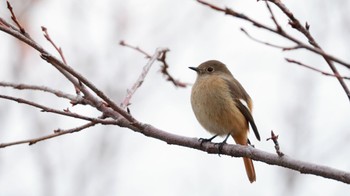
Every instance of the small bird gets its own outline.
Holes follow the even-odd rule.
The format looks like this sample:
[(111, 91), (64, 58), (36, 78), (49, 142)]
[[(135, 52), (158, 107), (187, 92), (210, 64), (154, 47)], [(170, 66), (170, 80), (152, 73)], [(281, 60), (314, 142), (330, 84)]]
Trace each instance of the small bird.
[[(202, 140), (203, 141), (210, 141), (217, 136), (227, 135), (222, 144), (226, 143), (227, 138), (231, 135), (236, 143), (242, 145), (248, 145), (249, 140), (248, 139), (249, 123), (252, 128), (256, 137), (260, 142), (260, 136), (251, 113), (252, 109), (252, 100), (240, 83), (236, 80), (226, 66), (226, 65), (216, 60), (210, 60), (201, 64), (197, 67), (188, 67), (197, 72), (197, 78), (192, 88), (191, 97), (191, 102), (192, 108), (196, 117), (199, 122), (206, 130), (215, 135), (211, 138)], [(251, 183), (257, 180), (252, 159), (244, 157), (243, 159), (248, 178)]]

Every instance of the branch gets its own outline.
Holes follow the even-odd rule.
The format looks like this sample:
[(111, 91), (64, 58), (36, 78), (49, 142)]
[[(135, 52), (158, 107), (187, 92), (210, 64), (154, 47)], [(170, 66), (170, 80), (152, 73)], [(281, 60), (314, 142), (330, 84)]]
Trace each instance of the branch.
[[(170, 74), (168, 70), (169, 66), (167, 62), (166, 61), (166, 53), (170, 51), (168, 50), (167, 50), (162, 53), (162, 54), (157, 60), (161, 62), (163, 64), (160, 71), (166, 78), (166, 80), (172, 82), (174, 86), (178, 87), (182, 87), (184, 88), (188, 86), (189, 84), (190, 83), (181, 82), (181, 81), (176, 79)], [(120, 41), (119, 45), (120, 44), (122, 46), (128, 47), (141, 53), (145, 55), (147, 59), (148, 58), (151, 58), (150, 54), (149, 54), (137, 46), (133, 46), (129, 44), (124, 41)]]
[[(327, 63), (330, 67), (335, 75), (340, 75), (334, 65), (332, 61), (333, 61), (345, 66), (350, 69), (350, 64), (343, 61), (329, 54), (324, 52), (319, 46), (313, 38), (309, 32), (309, 24), (306, 24), (304, 28), (297, 19), (293, 15), (285, 6), (280, 0), (264, 0), (272, 2), (278, 6), (290, 19), (289, 23), (293, 28), (297, 29), (301, 32), (308, 38), (309, 42), (312, 46), (310, 46), (295, 38), (284, 31), (282, 29), (275, 18), (271, 9), (268, 4), (266, 4), (269, 11), (272, 19), (276, 26), (276, 29), (267, 26), (241, 13), (239, 13), (229, 8), (224, 9), (209, 3), (202, 0), (198, 0), (196, 1), (211, 8), (217, 11), (225, 13), (226, 15), (230, 15), (237, 18), (247, 21), (251, 23), (255, 26), (266, 30), (283, 37), (290, 41), (294, 42), (298, 46), (295, 48), (303, 48), (320, 55), (325, 59)], [(338, 80), (347, 96), (350, 102), (350, 92), (343, 79), (339, 77), (337, 77)]]
[(29, 36), (26, 32), (24, 28), (22, 26), (17, 19), (17, 18), (13, 11), (13, 7), (11, 5), (9, 1), (7, 1), (7, 7), (9, 10), (11, 14), (11, 18), (15, 23), (19, 29), (21, 33), (22, 34), (29, 37)]
[[(310, 44), (323, 53), (325, 53), (318, 43), (316, 41), (311, 34), (309, 30), (310, 26), (307, 22), (305, 26), (306, 27), (304, 27), (288, 8), (279, 0), (267, 0), (273, 3), (279, 8), (281, 9), (286, 16), (290, 19), (289, 24), (295, 29), (302, 33), (308, 40)], [(340, 75), (331, 58), (330, 59), (328, 55), (322, 55), (321, 53), (322, 56), (329, 66), (334, 74), (334, 75), (338, 76)], [(344, 90), (350, 102), (350, 92), (347, 86), (342, 77), (336, 77)]]
[(41, 86), (24, 84), (20, 84), (5, 82), (0, 82), (0, 86), (7, 87), (11, 87), (15, 89), (22, 90), (28, 90), (41, 91), (45, 92), (50, 93), (58, 97), (68, 99), (72, 105), (80, 104), (84, 105), (87, 104), (87, 100), (85, 99), (81, 96), (77, 95), (73, 95), (57, 90), (50, 88), (46, 86)]
[[(350, 184), (350, 173), (336, 169), (325, 166), (310, 163), (297, 160), (285, 155), (281, 157), (275, 154), (262, 151), (249, 146), (235, 145), (225, 144), (220, 152), (221, 155), (226, 155), (236, 157), (248, 157), (254, 160), (263, 162), (272, 165), (276, 165), (294, 170), (304, 174), (311, 174), (323, 177)], [(147, 136), (158, 139), (170, 144), (191, 148), (206, 152), (210, 154), (218, 154), (219, 150), (216, 144), (211, 142), (207, 142), (203, 143), (196, 138), (192, 138), (176, 135), (169, 132), (166, 132), (147, 124), (141, 124), (141, 130), (133, 127), (128, 127), (137, 132), (139, 132)]]
[(63, 135), (73, 133), (78, 132), (85, 129), (93, 126), (97, 124), (97, 122), (90, 122), (88, 123), (78, 127), (66, 130), (62, 130), (60, 129), (54, 130), (54, 133), (49, 135), (44, 136), (32, 139), (22, 140), (14, 142), (4, 143), (0, 143), (0, 148), (4, 148), (10, 146), (22, 144), (26, 144), (32, 145), (37, 143), (41, 141), (47, 140), (53, 138)]
[[(161, 140), (167, 143), (195, 149), (212, 154), (218, 154), (219, 150), (215, 144), (210, 142), (203, 143), (196, 138), (185, 137), (166, 132), (147, 124), (138, 121), (126, 111), (117, 105), (99, 89), (92, 83), (72, 68), (49, 53), (33, 40), (21, 34), (19, 30), (2, 19), (0, 19), (0, 30), (7, 33), (29, 45), (38, 51), (44, 59), (60, 71), (66, 78), (80, 89), (88, 103), (102, 112), (102, 117), (111, 117), (118, 120), (107, 121), (113, 124), (133, 130), (146, 136)], [(304, 173), (321, 176), (350, 184), (350, 173), (323, 166), (304, 162), (293, 159), (287, 156), (279, 157), (274, 154), (265, 152), (248, 146), (232, 145), (224, 144), (221, 149), (220, 154), (223, 154), (236, 157), (247, 157), (273, 165), (277, 165)], [(93, 119), (84, 119), (90, 122), (82, 126), (66, 130), (57, 130), (52, 134), (32, 139), (0, 144), (0, 147), (3, 147), (20, 144), (27, 143), (31, 145), (41, 141), (60, 136), (65, 134), (77, 132), (100, 123), (104, 122), (108, 124), (104, 119), (99, 120)], [(26, 102), (26, 100), (3, 95), (0, 98), (13, 100), (37, 107), (46, 107), (35, 103)], [(231, 10), (224, 10), (231, 14), (236, 13)], [(66, 113), (71, 113), (68, 111), (62, 111)], [(244, 18), (244, 15), (237, 15)], [(89, 92), (94, 92), (97, 96)]]
[(136, 91), (142, 84), (148, 72), (153, 64), (161, 55), (163, 53), (169, 49), (163, 48), (158, 48), (148, 62), (143, 68), (143, 70), (141, 74), (137, 80), (134, 84), (131, 89), (127, 90), (127, 94), (123, 101), (121, 105), (121, 108), (125, 108), (129, 106), (131, 98)]
[(350, 80), (350, 77), (337, 75), (325, 72), (320, 70), (313, 67), (300, 62), (292, 59), (286, 58), (285, 59), (287, 62), (296, 64), (307, 68), (322, 74), (326, 76), (337, 77), (337, 78), (340, 77), (343, 79)]
[(226, 14), (246, 21), (249, 22), (255, 26), (263, 29), (273, 33), (279, 35), (296, 44), (301, 48), (303, 48), (320, 55), (325, 56), (331, 60), (345, 66), (346, 67), (350, 69), (350, 63), (347, 63), (329, 54), (328, 54), (321, 50), (317, 48), (310, 47), (310, 46), (300, 41), (283, 31), (283, 33), (279, 32), (278, 29), (275, 29), (267, 26), (249, 17), (242, 13), (239, 13), (229, 8), (224, 9), (214, 5), (206, 2), (202, 0), (198, 0), (196, 1), (211, 8), (217, 11), (222, 12)]
[(24, 99), (0, 94), (0, 98), (10, 100), (19, 103), (31, 106), (37, 108), (41, 109), (41, 112), (46, 112), (53, 113), (61, 115), (89, 121), (98, 123), (103, 124), (118, 124), (117, 121), (113, 120), (105, 120), (101, 118), (94, 118), (86, 116), (71, 112), (69, 109), (59, 110), (55, 109), (36, 103), (32, 101), (29, 101)]

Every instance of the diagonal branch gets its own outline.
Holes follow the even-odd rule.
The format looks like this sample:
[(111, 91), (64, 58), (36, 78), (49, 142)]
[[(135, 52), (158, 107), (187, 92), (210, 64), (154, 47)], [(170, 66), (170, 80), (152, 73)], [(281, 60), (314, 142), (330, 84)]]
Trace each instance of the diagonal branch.
[(28, 37), (30, 36), (26, 33), (26, 32), (24, 28), (22, 26), (17, 19), (16, 15), (14, 13), (13, 8), (10, 3), (11, 2), (7, 1), (7, 7), (9, 10), (11, 14), (11, 18), (15, 23), (19, 29), (21, 33), (22, 34)]
[(142, 84), (148, 72), (155, 61), (164, 53), (169, 50), (166, 48), (158, 48), (145, 66), (144, 65), (143, 70), (141, 74), (137, 80), (134, 84), (131, 89), (127, 90), (127, 94), (123, 101), (120, 107), (124, 109), (129, 106), (131, 98), (136, 91)]
[(83, 105), (87, 104), (87, 100), (85, 99), (81, 96), (77, 95), (73, 95), (57, 90), (50, 88), (46, 86), (42, 86), (25, 84), (19, 84), (7, 82), (0, 82), (0, 86), (5, 87), (11, 87), (15, 89), (22, 90), (28, 90), (41, 91), (45, 92), (50, 93), (58, 97), (63, 98), (70, 100), (70, 103), (74, 105), (79, 104), (83, 104)]
[[(160, 71), (166, 78), (166, 80), (172, 82), (175, 87), (180, 87), (184, 88), (188, 86), (189, 84), (190, 83), (181, 82), (181, 81), (176, 79), (170, 74), (168, 70), (169, 66), (167, 62), (166, 61), (166, 55), (169, 50), (167, 50), (162, 53), (162, 54), (157, 60), (161, 62), (163, 64)], [(145, 55), (146, 58), (151, 58), (151, 55), (146, 52), (139, 47), (137, 46), (133, 46), (129, 44), (124, 41), (120, 41), (119, 44), (122, 46), (128, 47), (141, 53)]]
[(350, 77), (337, 75), (325, 72), (315, 68), (311, 66), (307, 65), (303, 63), (292, 59), (286, 58), (285, 59), (287, 62), (296, 64), (307, 68), (320, 73), (326, 76), (339, 77), (341, 77), (343, 79), (350, 80)]
[[(330, 67), (335, 75), (340, 75), (333, 63), (333, 61), (345, 66), (350, 69), (350, 64), (343, 61), (323, 51), (322, 49), (316, 42), (309, 32), (309, 26), (307, 23), (304, 28), (300, 23), (294, 16), (286, 7), (280, 0), (264, 0), (272, 2), (284, 12), (290, 20), (289, 23), (292, 27), (298, 30), (306, 36), (309, 42), (313, 46), (310, 46), (295, 38), (284, 31), (283, 31), (281, 27), (277, 22), (271, 9), (268, 4), (266, 4), (269, 11), (272, 19), (276, 26), (276, 29), (267, 26), (241, 13), (239, 13), (229, 8), (221, 8), (217, 6), (202, 0), (198, 0), (196, 1), (211, 8), (217, 11), (222, 12), (226, 14), (252, 23), (256, 27), (264, 29), (273, 33), (279, 35), (296, 44), (297, 44), (297, 48), (303, 48), (322, 56)], [(344, 78), (337, 77), (338, 80), (347, 96), (350, 102), (350, 92), (348, 88), (343, 79)]]
[(9, 100), (14, 101), (18, 103), (24, 104), (37, 108), (41, 109), (41, 112), (46, 112), (53, 113), (61, 115), (89, 121), (98, 123), (103, 124), (117, 124), (117, 121), (113, 120), (105, 120), (101, 118), (94, 118), (82, 115), (75, 113), (72, 112), (67, 109), (63, 110), (59, 110), (55, 109), (36, 103), (32, 101), (29, 101), (25, 99), (9, 96), (0, 94), (0, 98)]
[[(267, 0), (273, 3), (281, 10), (282, 10), (285, 15), (290, 19), (289, 24), (295, 29), (302, 33), (308, 40), (310, 44), (319, 50), (323, 53), (325, 52), (323, 50), (313, 37), (310, 32), (309, 29), (310, 26), (306, 23), (305, 27), (304, 27), (288, 8), (279, 0)], [(340, 75), (332, 60), (327, 55), (323, 55), (321, 54), (324, 59), (327, 63), (332, 71), (336, 76), (340, 76)], [(350, 93), (349, 89), (344, 81), (342, 77), (336, 77), (344, 90), (350, 102)]]
[(10, 146), (22, 144), (27, 144), (32, 145), (42, 141), (46, 140), (60, 136), (67, 134), (78, 132), (93, 126), (97, 124), (97, 122), (90, 122), (88, 123), (83, 125), (75, 128), (65, 130), (57, 129), (56, 131), (55, 129), (53, 134), (51, 134), (44, 136), (32, 139), (29, 139), (12, 142), (4, 143), (0, 143), (0, 148), (4, 148)]

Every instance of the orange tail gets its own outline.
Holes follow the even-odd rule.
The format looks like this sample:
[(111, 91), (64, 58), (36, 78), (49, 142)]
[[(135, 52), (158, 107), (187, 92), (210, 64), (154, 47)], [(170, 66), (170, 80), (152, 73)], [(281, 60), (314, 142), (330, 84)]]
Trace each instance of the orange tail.
[[(250, 182), (252, 183), (256, 181), (256, 176), (254, 167), (253, 162), (250, 158), (243, 157), (244, 165), (245, 165), (246, 173)], [(237, 144), (244, 145), (246, 146), (247, 144), (247, 138), (246, 136), (244, 137), (233, 137), (233, 138)]]
[(256, 176), (254, 167), (253, 162), (250, 158), (246, 158), (244, 157), (243, 159), (246, 171), (246, 173), (248, 177), (250, 182), (252, 183), (256, 181)]

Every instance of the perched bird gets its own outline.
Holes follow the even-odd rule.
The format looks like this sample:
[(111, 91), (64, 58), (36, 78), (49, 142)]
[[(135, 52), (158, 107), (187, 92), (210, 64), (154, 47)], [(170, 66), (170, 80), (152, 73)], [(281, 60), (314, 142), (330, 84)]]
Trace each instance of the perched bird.
[[(211, 138), (204, 141), (210, 141), (219, 135), (227, 135), (222, 144), (226, 143), (227, 138), (231, 135), (236, 143), (242, 145), (248, 145), (248, 138), (249, 124), (250, 124), (255, 134), (256, 138), (260, 141), (260, 136), (251, 113), (252, 109), (252, 100), (240, 83), (236, 80), (226, 66), (226, 65), (216, 60), (210, 60), (201, 64), (197, 67), (188, 67), (197, 72), (197, 78), (192, 88), (191, 97), (191, 102), (192, 108), (196, 117), (199, 122), (206, 130), (215, 135)], [(243, 159), (247, 175), (251, 183), (257, 180), (252, 159), (244, 157)]]

